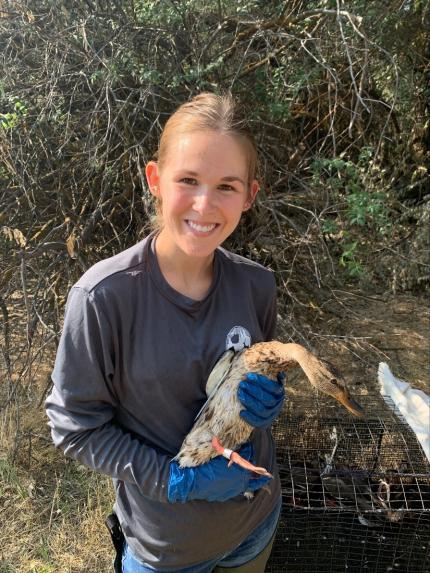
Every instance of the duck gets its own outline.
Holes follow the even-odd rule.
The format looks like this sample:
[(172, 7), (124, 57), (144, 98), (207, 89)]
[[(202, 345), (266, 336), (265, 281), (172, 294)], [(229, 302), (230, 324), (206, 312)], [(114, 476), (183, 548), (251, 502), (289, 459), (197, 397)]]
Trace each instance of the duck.
[(240, 417), (240, 412), (243, 407), (237, 396), (238, 385), (250, 371), (275, 379), (280, 371), (288, 372), (292, 367), (300, 366), (312, 386), (335, 399), (354, 416), (363, 416), (363, 409), (349, 393), (344, 379), (340, 372), (328, 362), (318, 357), (301, 345), (294, 343), (284, 343), (276, 340), (268, 342), (259, 342), (237, 352), (232, 349), (227, 350), (216, 363), (210, 374), (206, 384), (207, 399), (194, 421), (194, 425), (186, 436), (175, 459), (181, 467), (193, 467), (206, 463), (216, 456), (221, 455), (229, 459), (229, 465), (235, 463), (257, 474), (272, 477), (269, 471), (265, 468), (257, 466), (242, 458), (235, 450), (248, 441), (254, 428)]

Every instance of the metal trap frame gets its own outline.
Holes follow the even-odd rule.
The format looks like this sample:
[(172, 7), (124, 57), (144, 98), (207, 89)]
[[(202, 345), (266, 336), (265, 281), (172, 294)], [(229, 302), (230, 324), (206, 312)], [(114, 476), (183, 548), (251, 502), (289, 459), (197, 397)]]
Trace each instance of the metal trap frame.
[(284, 412), (272, 429), (277, 445), (277, 459), (281, 478), (283, 506), (272, 555), (266, 568), (266, 573), (305, 573), (370, 572), (374, 573), (394, 571), (417, 573), (430, 573), (430, 465), (414, 433), (393, 403), (376, 395), (359, 397), (367, 416), (361, 419), (353, 418), (326, 397), (296, 398), (288, 400)]

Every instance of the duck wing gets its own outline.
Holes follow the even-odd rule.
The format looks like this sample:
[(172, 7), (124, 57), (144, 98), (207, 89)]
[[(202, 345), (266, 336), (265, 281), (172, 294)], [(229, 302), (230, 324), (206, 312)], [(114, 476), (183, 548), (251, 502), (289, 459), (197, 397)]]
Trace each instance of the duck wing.
[(205, 412), (219, 389), (227, 378), (231, 370), (235, 357), (239, 356), (240, 352), (236, 354), (233, 349), (228, 349), (216, 363), (210, 374), (206, 383), (206, 391), (207, 399), (197, 414), (194, 420), (195, 421)]

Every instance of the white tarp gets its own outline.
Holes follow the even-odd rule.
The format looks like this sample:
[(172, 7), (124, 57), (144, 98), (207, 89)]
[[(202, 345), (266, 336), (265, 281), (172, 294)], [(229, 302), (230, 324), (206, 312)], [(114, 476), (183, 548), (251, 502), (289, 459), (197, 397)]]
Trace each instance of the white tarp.
[(420, 390), (412, 387), (406, 382), (395, 377), (386, 363), (380, 362), (378, 370), (378, 378), (380, 386), (380, 391), (383, 397), (388, 397), (392, 400), (415, 433), (424, 450), (425, 454), (430, 462), (430, 397)]

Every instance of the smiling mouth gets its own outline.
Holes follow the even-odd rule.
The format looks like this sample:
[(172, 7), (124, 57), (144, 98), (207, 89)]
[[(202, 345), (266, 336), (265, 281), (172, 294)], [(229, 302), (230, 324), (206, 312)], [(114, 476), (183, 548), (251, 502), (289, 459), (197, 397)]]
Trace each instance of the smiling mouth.
[(205, 224), (199, 224), (194, 221), (188, 220), (186, 220), (186, 222), (191, 229), (201, 233), (208, 233), (215, 229), (218, 225), (217, 223)]

